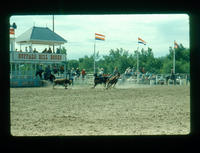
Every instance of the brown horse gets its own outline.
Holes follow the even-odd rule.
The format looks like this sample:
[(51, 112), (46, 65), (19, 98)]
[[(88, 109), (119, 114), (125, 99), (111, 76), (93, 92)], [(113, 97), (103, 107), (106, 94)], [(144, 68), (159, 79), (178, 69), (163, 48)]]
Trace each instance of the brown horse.
[(118, 81), (119, 77), (120, 77), (120, 73), (118, 73), (112, 77), (108, 79), (106, 83), (107, 83), (107, 88), (106, 89), (110, 88), (112, 85), (114, 87)]

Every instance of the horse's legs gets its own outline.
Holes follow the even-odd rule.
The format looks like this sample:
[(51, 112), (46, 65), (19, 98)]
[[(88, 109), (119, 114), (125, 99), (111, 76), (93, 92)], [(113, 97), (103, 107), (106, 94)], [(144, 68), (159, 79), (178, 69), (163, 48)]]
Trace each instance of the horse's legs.
[(110, 82), (109, 84), (108, 82), (107, 87), (106, 89), (110, 88), (112, 84)]
[(94, 86), (91, 88), (95, 88), (97, 84), (98, 83), (94, 83)]
[(113, 85), (113, 89), (115, 87), (116, 83), (116, 81)]
[(39, 75), (40, 79), (42, 79), (42, 76), (40, 72)]
[(67, 88), (67, 83), (64, 84), (65, 88), (66, 90)]
[(176, 85), (176, 78), (174, 76), (174, 85)]
[(170, 79), (166, 78), (166, 85), (170, 85), (169, 84), (168, 80)]

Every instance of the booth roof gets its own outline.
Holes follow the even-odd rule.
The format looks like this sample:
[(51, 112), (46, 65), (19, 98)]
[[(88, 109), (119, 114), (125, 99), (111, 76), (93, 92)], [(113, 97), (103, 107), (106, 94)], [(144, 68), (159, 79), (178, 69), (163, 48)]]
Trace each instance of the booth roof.
[(31, 28), (16, 38), (16, 42), (19, 43), (27, 43), (36, 44), (53, 45), (57, 45), (55, 44), (60, 45), (68, 42), (63, 38), (51, 30), (47, 27), (35, 27), (35, 26)]

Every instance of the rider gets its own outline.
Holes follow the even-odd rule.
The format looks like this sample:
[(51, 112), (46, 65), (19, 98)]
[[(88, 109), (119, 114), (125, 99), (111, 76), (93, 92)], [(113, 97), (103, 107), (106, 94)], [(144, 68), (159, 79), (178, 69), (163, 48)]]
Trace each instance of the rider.
[(99, 74), (100, 77), (102, 77), (104, 73), (104, 69), (102, 68), (101, 67)]
[(42, 69), (42, 65), (40, 64), (41, 65), (37, 66), (36, 77), (38, 74), (41, 80), (42, 78), (42, 74), (44, 70)]
[(49, 64), (45, 69), (45, 76), (44, 77), (46, 81), (50, 76), (51, 74), (50, 66)]
[(171, 79), (174, 80), (174, 86), (176, 83), (176, 79), (173, 67), (171, 69)]
[(113, 72), (113, 75), (117, 75), (119, 72), (117, 67), (116, 66)]

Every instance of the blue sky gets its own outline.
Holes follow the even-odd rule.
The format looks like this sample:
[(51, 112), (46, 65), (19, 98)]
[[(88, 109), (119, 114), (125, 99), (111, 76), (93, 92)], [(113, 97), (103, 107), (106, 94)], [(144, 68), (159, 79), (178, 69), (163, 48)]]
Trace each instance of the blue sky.
[[(121, 15), (54, 15), (55, 23), (55, 32), (61, 36), (69, 42), (63, 45), (67, 50), (68, 55), (68, 59), (77, 59), (86, 55), (91, 56), (94, 51), (94, 41), (95, 33), (105, 34), (105, 41), (96, 41), (96, 51), (99, 51), (100, 56), (109, 54), (110, 49), (122, 48), (129, 51), (129, 53), (133, 53), (137, 49), (138, 45), (137, 41), (138, 37), (140, 37), (147, 42), (147, 46), (139, 45), (139, 49), (144, 48), (145, 50), (148, 46), (152, 48), (155, 57), (165, 56), (169, 51), (169, 47), (173, 45), (174, 39), (178, 43), (182, 43), (184, 47), (189, 47), (189, 16), (186, 14), (149, 14), (132, 15), (125, 14)], [(17, 25), (16, 34), (15, 36), (17, 37), (27, 30), (33, 26), (44, 27), (48, 27), (52, 29), (52, 15), (24, 15), (22, 16), (11, 16), (10, 21), (11, 25), (14, 21)], [(34, 45), (33, 48), (37, 48), (40, 51), (49, 46), (40, 46)], [(18, 45), (15, 46), (19, 49)]]

